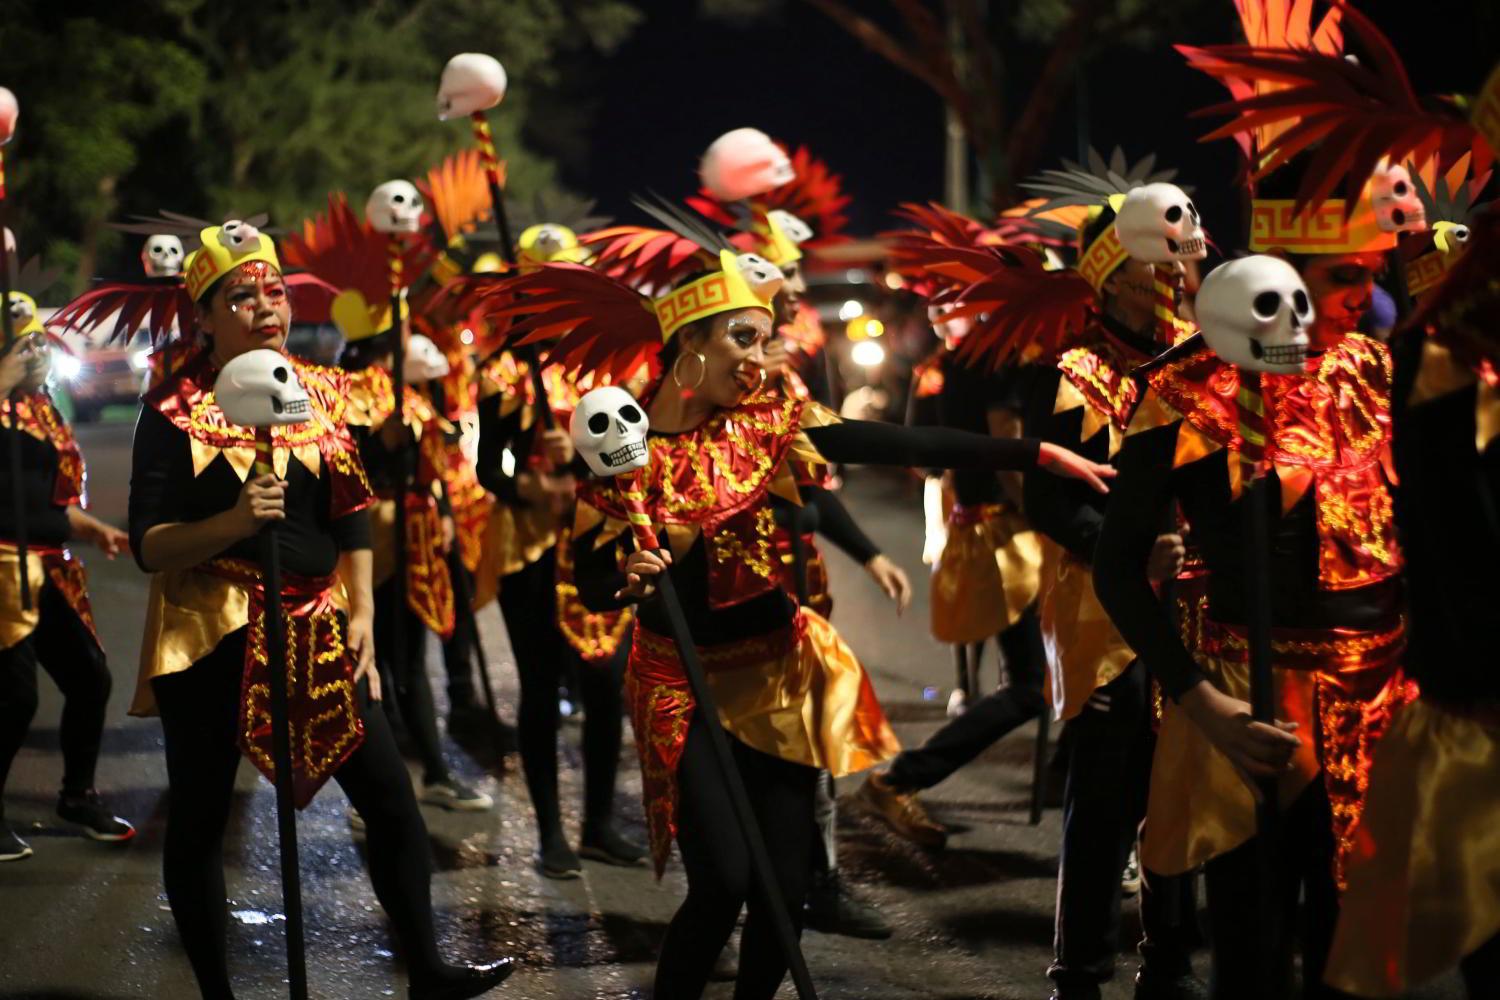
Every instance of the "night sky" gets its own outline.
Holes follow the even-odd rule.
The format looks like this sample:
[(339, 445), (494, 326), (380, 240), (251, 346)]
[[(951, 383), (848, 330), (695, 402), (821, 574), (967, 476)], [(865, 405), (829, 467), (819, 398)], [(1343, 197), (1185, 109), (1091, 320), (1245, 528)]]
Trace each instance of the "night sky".
[[(752, 124), (790, 146), (805, 143), (842, 176), (853, 197), (850, 231), (865, 235), (891, 226), (888, 210), (903, 200), (939, 199), (942, 193), (943, 109), (933, 92), (867, 49), (818, 11), (792, 0), (778, 18), (745, 28), (699, 18), (694, 0), (648, 2), (649, 17), (608, 64), (588, 163), (563, 164), (564, 182), (597, 198), (618, 221), (644, 222), (627, 203), (630, 193), (650, 188), (678, 198), (696, 188), (696, 160), (713, 138), (731, 128)], [(1103, 152), (1121, 144), (1132, 159), (1154, 151), (1161, 165), (1179, 168), (1179, 183), (1193, 188), (1211, 233), (1225, 250), (1241, 245), (1242, 197), (1235, 187), (1237, 149), (1232, 142), (1196, 143), (1212, 124), (1187, 113), (1226, 98), (1218, 84), (1186, 67), (1181, 57), (1165, 46), (1142, 49), (1122, 45), (1090, 61), (1085, 72), (1088, 140)], [(1365, 3), (1358, 4), (1397, 44), (1418, 93), (1475, 90), (1500, 53), (1495, 32), (1500, 0), (1440, 1), (1417, 4)], [(1204, 0), (1177, 41), (1198, 44), (1230, 43), (1239, 39), (1231, 0)], [(1045, 167), (1078, 153), (1078, 105), (1065, 100), (1053, 124)], [(1019, 45), (1010, 58), (1022, 68), (1039, 54)]]

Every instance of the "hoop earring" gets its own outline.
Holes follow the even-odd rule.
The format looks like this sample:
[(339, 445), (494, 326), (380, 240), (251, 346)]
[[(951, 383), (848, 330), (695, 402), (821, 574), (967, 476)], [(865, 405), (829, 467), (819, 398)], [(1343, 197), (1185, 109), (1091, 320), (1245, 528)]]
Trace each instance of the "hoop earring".
[[(706, 372), (706, 358), (701, 352), (686, 352), (678, 355), (673, 364), (671, 371), (672, 380), (680, 389), (695, 389), (702, 385)], [(678, 368), (680, 362), (690, 355), (696, 358), (699, 365), (698, 378), (689, 386), (684, 384), (679, 375)]]

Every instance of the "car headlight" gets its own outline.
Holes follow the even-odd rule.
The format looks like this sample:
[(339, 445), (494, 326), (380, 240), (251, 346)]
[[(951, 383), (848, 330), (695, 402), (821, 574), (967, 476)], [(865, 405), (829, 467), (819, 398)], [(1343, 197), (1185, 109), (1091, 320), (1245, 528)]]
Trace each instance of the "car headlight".
[(853, 346), (851, 356), (855, 363), (867, 368), (879, 365), (885, 358), (885, 351), (879, 343), (869, 340), (857, 341)]
[(152, 352), (148, 349), (141, 349), (132, 353), (129, 358), (129, 362), (132, 368), (137, 371), (143, 372), (149, 369), (151, 365), (150, 357)]
[(69, 353), (55, 352), (52, 362), (52, 370), (60, 378), (64, 380), (72, 380), (78, 377), (82, 370), (82, 361)]

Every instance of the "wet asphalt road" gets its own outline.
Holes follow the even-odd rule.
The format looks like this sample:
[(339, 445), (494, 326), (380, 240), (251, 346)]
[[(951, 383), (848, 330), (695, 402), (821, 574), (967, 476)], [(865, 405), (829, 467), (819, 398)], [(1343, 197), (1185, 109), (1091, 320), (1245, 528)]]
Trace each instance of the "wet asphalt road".
[[(167, 800), (159, 723), (125, 716), (135, 677), (146, 581), (131, 562), (86, 555), (97, 618), (116, 682), (98, 781), (113, 806), (139, 827), (140, 835), (125, 847), (95, 844), (57, 827), (51, 812), (61, 767), (55, 744), (60, 698), (45, 679), (40, 712), (11, 777), (6, 812), (36, 849), (33, 859), (0, 866), (0, 1000), (113, 1000), (197, 996), (161, 890), (159, 862)], [(1059, 814), (1054, 808), (1036, 828), (1026, 822), (1035, 726), (1027, 724), (924, 798), (939, 819), (961, 829), (942, 853), (916, 849), (850, 809), (841, 815), (841, 864), (847, 877), (898, 926), (893, 940), (873, 943), (808, 932), (803, 943), (821, 996), (829, 1000), (1012, 1000), (1047, 997)], [(496, 796), (492, 814), (453, 814), (425, 806), (435, 868), (433, 892), (447, 955), (476, 961), (516, 954), (522, 967), (494, 997), (616, 999), (648, 997), (655, 949), (683, 889), (676, 861), (658, 885), (647, 869), (623, 870), (589, 862), (583, 880), (556, 883), (534, 873), (531, 813), (514, 755), (492, 768), (450, 742), (454, 771)], [(939, 725), (952, 675), (951, 654), (928, 637), (919, 490), (902, 478), (859, 472), (850, 477), (844, 499), (867, 530), (913, 576), (918, 595), (900, 620), (859, 569), (837, 552), (827, 552), (837, 606), (832, 619), (868, 666), (901, 740), (911, 746)], [(330, 783), (299, 819), (312, 996), (323, 999), (404, 996), (404, 978), (362, 867), (360, 842), (348, 830), (342, 793)], [(230, 958), (242, 1000), (285, 996), (273, 793), (248, 765), (240, 767), (236, 811), (224, 849), (232, 920)], [(128, 487), (130, 424), (102, 424), (80, 428), (94, 512), (123, 525)], [(493, 604), (480, 617), (507, 720), (514, 721), (515, 679), (503, 626)], [(564, 821), (576, 832), (581, 794), (577, 726), (565, 725), (562, 736)], [(643, 841), (638, 772), (628, 735), (617, 803), (626, 833)], [(1130, 998), (1134, 955), (1122, 954), (1117, 979), (1105, 987), (1105, 1000)], [(1461, 992), (1448, 980), (1420, 994), (1423, 1000), (1456, 1000)], [(728, 1000), (732, 988), (716, 984), (709, 1000)], [(1123, 940), (1134, 940), (1136, 919), (1128, 913)], [(983, 680), (997, 680), (991, 648)], [(434, 648), (434, 691), (443, 691)], [(839, 791), (852, 793), (859, 779), (847, 778)]]

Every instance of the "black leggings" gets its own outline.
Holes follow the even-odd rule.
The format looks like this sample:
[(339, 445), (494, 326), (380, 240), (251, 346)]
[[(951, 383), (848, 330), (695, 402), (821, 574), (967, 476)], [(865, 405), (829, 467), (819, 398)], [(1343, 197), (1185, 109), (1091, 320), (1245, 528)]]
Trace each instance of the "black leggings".
[(429, 784), (445, 780), (449, 777), (436, 720), (435, 704), (426, 668), (426, 640), (428, 629), (404, 603), (401, 607), (402, 621), (402, 648), (396, 650), (392, 611), (396, 607), (394, 578), (382, 584), (376, 591), (375, 638), (377, 661), (382, 681), (385, 708), (406, 727), (424, 770), (423, 782)]
[(1046, 659), (1036, 609), (1034, 604), (1010, 627), (998, 634), (997, 641), (1004, 658), (1006, 683), (997, 690), (970, 704), (965, 711), (930, 736), (920, 747), (902, 751), (892, 763), (886, 775), (890, 785), (904, 792), (924, 790), (935, 786), (1012, 731), (1039, 715), (1046, 705), (1043, 690)]
[[(447, 677), (447, 691), (451, 708), (478, 704), (473, 657), (474, 645), (480, 641), (476, 633), (477, 625), (472, 615), (464, 612), (460, 601), (453, 634), (442, 645), (442, 656)], [(463, 564), (459, 551), (460, 547), (456, 542), (446, 560), (454, 585), (455, 599), (473, 592), (473, 576)], [(460, 581), (468, 585), (460, 587)]]
[(559, 689), (565, 670), (576, 664), (584, 717), (582, 739), (585, 779), (585, 836), (610, 824), (622, 733), (621, 677), (624, 646), (610, 663), (593, 665), (577, 662), (577, 653), (568, 645), (558, 625), (555, 598), (555, 549), (549, 549), (542, 557), (518, 571), (501, 578), (498, 601), (510, 639), (520, 683), (518, 742), (527, 785), (536, 816), (539, 835), (544, 845), (563, 838), (558, 791), (557, 741), (560, 722)]
[(3, 793), (11, 764), (22, 745), (38, 707), (38, 666), (46, 671), (65, 697), (58, 734), (64, 761), (63, 794), (77, 795), (92, 789), (112, 683), (104, 655), (77, 614), (53, 585), (48, 583), (41, 588), (39, 604), (40, 622), (31, 634), (11, 648), (0, 651), (0, 816), (3, 816)]
[[(164, 881), (172, 912), (204, 997), (210, 1000), (232, 998), (226, 955), (227, 911), (223, 865), (223, 837), (229, 818), (240, 755), (236, 745), (237, 704), (245, 654), (246, 629), (239, 629), (188, 670), (152, 681), (162, 718), (170, 793), (163, 857)], [(430, 848), (409, 777), (382, 711), (371, 710), (366, 687), (360, 683), (359, 701), (366, 737), (334, 776), (366, 824), (367, 855), (372, 886), (404, 951), (410, 976), (415, 980), (443, 969), (436, 946), (430, 898)]]
[[(680, 799), (677, 841), (687, 876), (688, 894), (670, 923), (658, 963), (652, 1000), (698, 1000), (743, 908), (748, 906), (733, 1000), (771, 1000), (788, 968), (761, 893), (752, 889), (753, 877), (747, 848), (735, 822), (733, 809), (713, 754), (707, 731), (694, 717), (678, 769)], [(806, 897), (815, 831), (808, 819), (813, 810), (818, 770), (764, 754), (730, 737), (735, 762), (766, 843), (784, 901), (790, 901), (794, 926), (801, 931), (801, 901)]]

